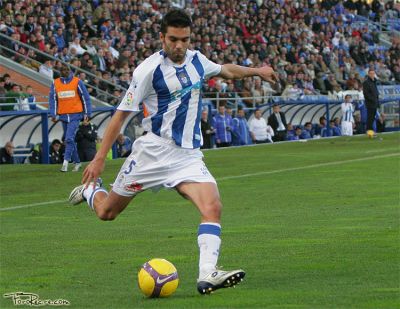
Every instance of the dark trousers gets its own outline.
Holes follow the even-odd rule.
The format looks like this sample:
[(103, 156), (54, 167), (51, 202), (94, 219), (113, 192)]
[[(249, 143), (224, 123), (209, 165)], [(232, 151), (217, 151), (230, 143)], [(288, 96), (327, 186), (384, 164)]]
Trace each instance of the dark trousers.
[(227, 147), (231, 146), (231, 143), (225, 142), (221, 142), (223, 143), (216, 143), (217, 148)]
[(287, 138), (287, 131), (285, 130), (281, 131), (276, 131), (275, 133), (275, 137), (274, 135), (273, 140), (274, 142), (281, 141), (285, 141)]
[(373, 125), (375, 118), (377, 110), (377, 108), (367, 108), (367, 130), (373, 130)]
[(96, 154), (96, 149), (91, 149), (80, 147), (78, 145), (78, 152), (81, 162), (87, 162), (92, 161)]

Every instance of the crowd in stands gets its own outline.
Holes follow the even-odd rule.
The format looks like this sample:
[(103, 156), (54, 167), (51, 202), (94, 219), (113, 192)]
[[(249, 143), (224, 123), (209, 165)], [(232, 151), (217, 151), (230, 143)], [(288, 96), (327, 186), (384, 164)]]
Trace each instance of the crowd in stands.
[[(257, 0), (221, 0), (217, 1), (201, 0), (172, 1), (152, 0), (148, 1), (106, 0), (83, 1), (77, 0), (27, 0), (23, 1), (4, 1), (0, 13), (0, 33), (16, 40), (12, 41), (0, 36), (0, 53), (51, 78), (58, 78), (61, 61), (69, 63), (77, 76), (87, 83), (89, 93), (114, 105), (118, 104), (124, 90), (128, 88), (133, 70), (147, 57), (162, 47), (159, 35), (161, 17), (173, 6), (184, 7), (191, 15), (194, 23), (191, 40), (193, 49), (199, 50), (216, 63), (234, 63), (251, 67), (271, 65), (279, 76), (279, 82), (272, 85), (257, 78), (247, 78), (239, 81), (211, 79), (205, 84), (203, 90), (206, 97), (223, 99), (218, 102), (229, 110), (239, 98), (239, 106), (250, 107), (264, 103), (263, 96), (276, 95), (292, 98), (315, 94), (336, 96), (347, 90), (361, 91), (368, 68), (374, 67), (380, 84), (386, 85), (400, 84), (400, 42), (393, 40), (390, 47), (381, 45), (379, 28), (365, 22), (365, 18), (400, 30), (400, 13), (396, 1), (336, 0), (319, 1)], [(23, 88), (11, 82), (6, 74), (0, 78), (0, 96), (4, 102), (15, 105), (1, 106), (1, 110), (24, 110), (35, 109), (35, 98), (30, 87)], [(311, 137), (324, 135), (313, 133), (319, 125), (312, 125), (314, 131), (307, 130), (308, 124), (301, 127), (287, 123), (287, 139), (300, 139), (309, 133)], [(57, 59), (52, 58), (28, 48), (20, 43), (26, 44)], [(236, 124), (244, 121), (235, 116)], [(335, 122), (329, 126), (334, 133)]]
[(2, 76), (0, 76), (0, 111), (13, 111), (11, 110), (23, 111), (36, 110), (36, 97), (33, 91), (33, 87), (29, 85), (25, 87), (13, 82), (9, 74), (6, 73)]
[[(27, 66), (31, 67), (52, 78), (57, 76), (61, 63), (26, 48), (17, 42), (25, 43), (56, 58), (69, 63), (90, 73), (76, 72), (79, 77), (93, 86), (89, 90), (92, 95), (100, 95), (98, 88), (116, 97), (100, 97), (116, 105), (122, 92), (115, 85), (127, 88), (133, 71), (140, 62), (162, 47), (159, 38), (160, 19), (171, 6), (184, 6), (191, 14), (194, 24), (192, 38), (192, 48), (199, 50), (216, 63), (235, 63), (247, 66), (271, 65), (279, 74), (281, 81), (274, 86), (251, 77), (242, 81), (209, 80), (204, 90), (210, 97), (221, 96), (229, 99), (240, 94), (243, 98), (273, 94), (294, 97), (310, 94), (335, 94), (343, 90), (354, 89), (359, 91), (368, 67), (374, 66), (381, 84), (400, 83), (400, 42), (394, 42), (390, 48), (379, 44), (379, 30), (359, 21), (359, 15), (384, 24), (399, 18), (400, 14), (393, 1), (347, 1), (290, 1), (280, 0), (264, 1), (260, 0), (204, 1), (197, 0), (185, 1), (139, 1), (110, 0), (95, 1), (27, 0), (23, 1), (5, 1), (4, 8), (0, 11), (1, 17), (0, 31), (16, 40), (12, 42), (1, 37), (1, 44), (17, 53), (13, 54), (3, 48), (2, 53)], [(253, 106), (254, 102), (243, 99), (240, 104)], [(106, 80), (111, 83), (102, 82), (99, 78)]]

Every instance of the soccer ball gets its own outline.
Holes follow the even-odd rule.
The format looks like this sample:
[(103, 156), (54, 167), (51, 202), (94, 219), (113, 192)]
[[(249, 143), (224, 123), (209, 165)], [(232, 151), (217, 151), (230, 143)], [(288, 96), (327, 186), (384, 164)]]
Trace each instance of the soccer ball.
[(178, 286), (179, 280), (177, 270), (173, 264), (165, 259), (155, 258), (143, 264), (138, 274), (138, 284), (140, 289), (145, 296), (154, 298), (159, 297), (167, 297), (174, 293)]
[(368, 138), (372, 139), (373, 138), (375, 137), (375, 132), (372, 130), (368, 130), (367, 133)]

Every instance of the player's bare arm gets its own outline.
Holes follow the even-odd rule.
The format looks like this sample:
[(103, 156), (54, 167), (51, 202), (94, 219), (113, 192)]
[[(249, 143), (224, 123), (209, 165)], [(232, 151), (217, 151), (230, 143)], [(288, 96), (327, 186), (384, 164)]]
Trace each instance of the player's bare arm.
[(105, 163), (105, 159), (108, 153), (116, 139), (125, 120), (131, 112), (117, 110), (106, 129), (103, 138), (100, 149), (98, 151), (95, 157), (85, 169), (83, 173), (82, 183), (88, 186), (90, 182), (95, 182), (98, 177), (100, 176), (104, 169)]
[(277, 76), (274, 70), (270, 66), (266, 66), (259, 68), (253, 68), (241, 66), (233, 64), (224, 64), (219, 75), (217, 75), (225, 79), (242, 79), (246, 77), (257, 76), (268, 82), (273, 83), (277, 82)]

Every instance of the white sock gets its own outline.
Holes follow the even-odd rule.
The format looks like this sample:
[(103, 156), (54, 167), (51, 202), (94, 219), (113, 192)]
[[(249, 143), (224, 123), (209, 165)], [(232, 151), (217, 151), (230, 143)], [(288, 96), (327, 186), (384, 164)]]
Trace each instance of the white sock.
[(221, 231), (221, 226), (217, 223), (206, 222), (199, 225), (198, 236), (198, 244), (200, 252), (199, 265), (199, 278), (203, 278), (208, 274), (216, 269), (216, 267), (219, 255), (219, 251), (221, 243), (220, 235)]
[(95, 194), (96, 194), (99, 192), (105, 192), (108, 196), (108, 192), (105, 189), (100, 187), (96, 185), (95, 189), (91, 183), (84, 191), (83, 194), (89, 206), (92, 210), (94, 210), (94, 206), (93, 203)]
[(68, 166), (69, 162), (66, 160), (63, 161), (63, 166)]

